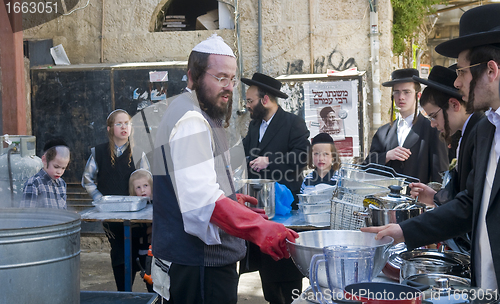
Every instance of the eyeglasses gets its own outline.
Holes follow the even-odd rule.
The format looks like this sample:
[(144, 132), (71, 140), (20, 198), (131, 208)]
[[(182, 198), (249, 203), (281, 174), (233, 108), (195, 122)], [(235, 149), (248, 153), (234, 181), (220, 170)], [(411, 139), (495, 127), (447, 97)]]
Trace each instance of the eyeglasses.
[(432, 114), (428, 116), (425, 117), (431, 121), (435, 121), (439, 112), (443, 109), (442, 108), (438, 108), (440, 109), (438, 110)]
[(123, 126), (127, 127), (132, 125), (132, 123), (130, 122), (126, 122), (124, 123), (115, 123), (114, 126), (120, 128)]
[(463, 76), (465, 72), (464, 70), (468, 68), (470, 69), (470, 68), (481, 65), (481, 64), (488, 63), (486, 62), (482, 62), (480, 63), (479, 63), (468, 66), (460, 68), (457, 68), (456, 71), (457, 77)]
[(392, 95), (394, 96), (398, 96), (402, 94), (405, 96), (410, 96), (408, 95), (414, 94), (414, 91), (408, 90), (405, 90), (401, 91), (393, 91)]
[(230, 79), (226, 77), (220, 77), (220, 78), (210, 73), (206, 72), (208, 74), (215, 78), (219, 81), (219, 85), (224, 88), (228, 86), (229, 86), (230, 83), (232, 83), (232, 87), (235, 87), (239, 82), (239, 80), (238, 79), (234, 77), (235, 78)]
[(255, 101), (259, 101), (263, 98), (260, 98), (255, 100), (249, 99), (247, 99), (246, 102), (247, 104), (251, 104)]

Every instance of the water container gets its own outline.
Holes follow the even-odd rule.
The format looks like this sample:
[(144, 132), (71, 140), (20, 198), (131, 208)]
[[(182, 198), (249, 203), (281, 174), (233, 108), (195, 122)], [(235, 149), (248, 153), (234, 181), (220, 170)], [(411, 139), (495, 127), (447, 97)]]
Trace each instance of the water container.
[[(25, 183), (28, 178), (36, 174), (43, 166), (41, 159), (35, 155), (35, 150), (36, 136), (10, 135), (5, 136), (0, 136), (0, 196), (3, 200), (0, 200), (0, 207), (18, 207), (22, 198), (23, 188)], [(11, 177), (12, 179), (12, 191), (11, 188)]]
[(21, 209), (17, 208), (5, 208), (0, 211), (0, 303), (80, 303), (80, 214), (60, 209), (34, 208)]

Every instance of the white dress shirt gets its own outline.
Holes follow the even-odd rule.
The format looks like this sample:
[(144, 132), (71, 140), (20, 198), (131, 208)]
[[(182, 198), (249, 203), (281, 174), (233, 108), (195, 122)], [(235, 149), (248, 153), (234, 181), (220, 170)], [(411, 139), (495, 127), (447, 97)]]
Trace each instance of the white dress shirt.
[(263, 119), (259, 129), (259, 143), (261, 142), (264, 135), (275, 114), (267, 121), (267, 122)]
[(413, 123), (414, 114), (409, 115), (408, 117), (404, 118), (398, 113), (397, 128), (398, 142), (399, 146), (403, 146), (404, 143), (412, 127)]

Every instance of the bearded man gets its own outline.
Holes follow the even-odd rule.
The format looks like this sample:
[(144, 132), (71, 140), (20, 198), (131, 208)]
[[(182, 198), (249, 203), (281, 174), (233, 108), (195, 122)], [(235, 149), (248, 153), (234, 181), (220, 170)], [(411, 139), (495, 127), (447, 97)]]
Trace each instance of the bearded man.
[(276, 260), (289, 257), (284, 239), (294, 240), (299, 235), (280, 224), (268, 221), (242, 204), (246, 201), (256, 204), (255, 198), (235, 193), (229, 156), (229, 147), (224, 128), (228, 126), (231, 113), (233, 87), (237, 84), (236, 73), (236, 59), (230, 47), (217, 34), (193, 47), (188, 63), (188, 77), (192, 84), (192, 92), (185, 92), (171, 102), (164, 115), (158, 129), (155, 144), (153, 173), (154, 177), (154, 190), (153, 232), (152, 247), (154, 258), (152, 273), (155, 291), (171, 303), (236, 303), (238, 278), (236, 263), (244, 257), (246, 249), (244, 240), (251, 241)]
[[(281, 82), (269, 76), (256, 72), (251, 79), (242, 78), (242, 82), (249, 85), (246, 95), (247, 99), (247, 108), (253, 119), (250, 123), (247, 135), (243, 140), (246, 155), (248, 159), (248, 178), (255, 179), (270, 179), (289, 187), (295, 199), (291, 207), (296, 209), (297, 194), (299, 193), (302, 182), (302, 172), (307, 163), (307, 150), (309, 146), (308, 138), (310, 133), (303, 119), (294, 114), (285, 111), (277, 104), (277, 98), (288, 98), (287, 94), (280, 91)], [(260, 252), (251, 245), (247, 258), (249, 259), (249, 269), (243, 269), (243, 271), (258, 269), (261, 277), (263, 291), (265, 299), (272, 304), (287, 304), (293, 301), (293, 295), (302, 292), (302, 275), (290, 260), (281, 260), (276, 262), (267, 255)]]

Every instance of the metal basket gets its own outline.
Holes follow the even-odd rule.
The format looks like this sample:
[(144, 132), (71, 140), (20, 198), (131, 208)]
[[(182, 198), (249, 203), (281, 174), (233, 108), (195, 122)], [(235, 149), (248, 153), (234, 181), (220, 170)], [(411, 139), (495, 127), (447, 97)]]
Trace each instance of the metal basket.
[(360, 228), (365, 226), (365, 222), (364, 217), (361, 213), (364, 209), (363, 205), (360, 206), (339, 200), (335, 198), (332, 201), (332, 205), (331, 209), (332, 211), (330, 215), (330, 229), (335, 230), (357, 230)]
[(378, 185), (374, 185), (357, 181), (346, 179), (341, 179), (341, 184), (344, 186), (338, 186), (335, 192), (332, 201), (330, 223), (330, 229), (337, 230), (356, 230), (365, 226), (365, 220), (362, 214), (364, 210), (363, 201), (366, 195), (381, 194), (386, 194), (390, 191), (388, 188)]

